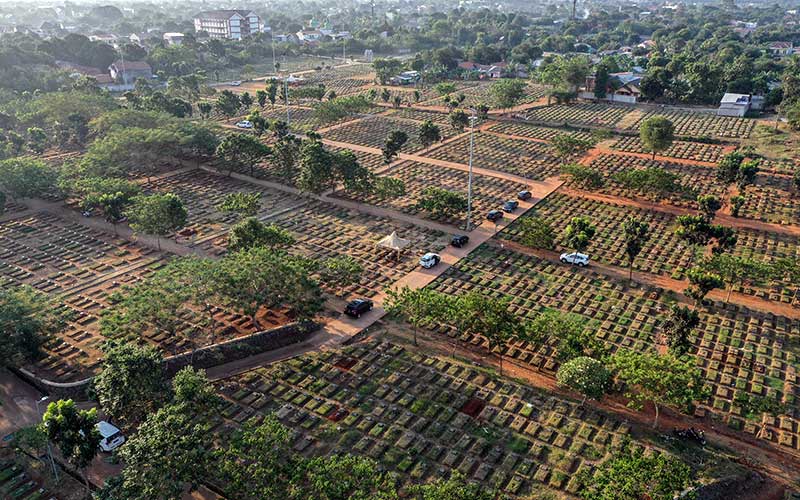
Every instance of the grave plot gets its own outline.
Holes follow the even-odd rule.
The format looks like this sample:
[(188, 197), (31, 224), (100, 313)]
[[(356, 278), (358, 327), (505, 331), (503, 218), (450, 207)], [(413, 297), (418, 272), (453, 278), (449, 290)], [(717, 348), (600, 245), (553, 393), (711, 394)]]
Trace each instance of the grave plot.
[(322, 83), (325, 87), (325, 100), (330, 92), (335, 92), (336, 96), (342, 96), (351, 95), (366, 90), (366, 87), (371, 84), (373, 79), (368, 76), (363, 76), (359, 75), (356, 77), (346, 77), (327, 79), (322, 79), (321, 81), (309, 82), (304, 83), (297, 87), (293, 87), (290, 91), (290, 100), (296, 103), (298, 102), (308, 104), (313, 104), (319, 102), (319, 99), (299, 98), (296, 96), (292, 97), (292, 90), (307, 87), (315, 87)]
[(460, 470), (469, 479), (494, 486), (516, 497), (549, 490), (575, 495), (582, 485), (576, 477), (581, 470), (591, 471), (630, 436), (630, 426), (613, 417), (506, 379), (492, 378), (470, 366), (446, 359), (411, 353), (396, 345), (371, 341), (336, 351), (319, 352), (219, 382), (218, 389), (227, 403), (222, 416), (234, 426), (246, 421), (258, 422), (271, 412), (294, 432), (293, 449), (307, 457), (346, 452), (372, 457), (407, 483), (421, 481), (433, 474), (446, 476), (452, 470)]
[[(408, 140), (400, 152), (411, 153), (424, 148), (417, 138), (421, 123), (382, 115), (375, 115), (334, 128), (323, 133), (325, 139), (381, 149), (392, 131), (399, 130), (404, 131), (408, 136)], [(443, 126), (439, 128), (443, 140), (455, 134), (451, 127)]]
[[(800, 238), (783, 234), (741, 228), (737, 228), (737, 243), (733, 250), (734, 254), (757, 260), (766, 260), (770, 261), (783, 258), (800, 259)], [(800, 298), (800, 284), (792, 282), (788, 279), (774, 281), (766, 289), (735, 285), (733, 289), (737, 292), (751, 294), (764, 299), (797, 305)]]
[[(482, 83), (473, 87), (459, 90), (448, 95), (452, 98), (458, 97), (459, 94), (464, 94), (466, 100), (459, 106), (465, 108), (472, 107), (476, 107), (480, 105), (485, 105), (489, 106), (493, 109), (499, 109), (494, 104), (492, 96), (490, 91), (491, 83)], [(524, 95), (517, 104), (517, 106), (532, 103), (542, 99), (545, 95), (546, 91), (545, 87), (531, 83), (530, 82), (525, 90)], [(444, 95), (422, 103), (423, 106), (445, 106)]]
[[(592, 272), (579, 272), (569, 266), (555, 264), (530, 256), (490, 246), (485, 246), (450, 268), (431, 285), (434, 289), (451, 295), (474, 291), (498, 297), (509, 296), (513, 312), (529, 318), (546, 309), (555, 309), (581, 315), (587, 319), (587, 325), (613, 351), (619, 349), (652, 350), (670, 302), (659, 288), (626, 288), (624, 284)], [(779, 398), (789, 406), (788, 416), (797, 411), (798, 383), (794, 367), (800, 355), (800, 348), (794, 340), (800, 333), (800, 321), (718, 302), (700, 311), (701, 320), (691, 351), (697, 355), (697, 362), (714, 394), (698, 408), (698, 415), (712, 414), (726, 421), (729, 426), (757, 434), (760, 415), (744, 415), (742, 409), (735, 401), (736, 394)], [(507, 344), (504, 355), (550, 373), (557, 371), (558, 366), (552, 345), (533, 346), (521, 340)], [(769, 431), (763, 438), (799, 450), (797, 424), (786, 415), (766, 422)], [(482, 337), (463, 334), (458, 339), (475, 345), (488, 346)], [(445, 325), (437, 325), (435, 331), (455, 337), (457, 333)]]
[(596, 104), (590, 103), (580, 103), (568, 105), (553, 105), (530, 109), (524, 113), (524, 118), (528, 121), (558, 126), (591, 126), (607, 128), (614, 128), (633, 108), (623, 105)]
[(178, 236), (192, 243), (224, 230), (228, 228), (241, 218), (236, 213), (222, 213), (217, 207), (227, 194), (238, 192), (260, 193), (261, 208), (256, 216), (260, 217), (290, 209), (295, 206), (303, 204), (305, 200), (295, 195), (272, 189), (255, 185), (228, 177), (203, 171), (192, 170), (142, 185), (146, 192), (174, 193), (182, 200), (188, 212), (188, 224), (178, 232)]
[(347, 78), (356, 78), (360, 80), (372, 80), (374, 77), (374, 70), (370, 64), (353, 64), (323, 69), (299, 75), (306, 83), (325, 83), (327, 87), (327, 82)]
[[(632, 216), (649, 224), (651, 238), (634, 262), (634, 270), (654, 274), (671, 276), (676, 279), (683, 279), (685, 270), (691, 266), (691, 250), (674, 235), (675, 216), (665, 212), (651, 211), (573, 196), (555, 192), (535, 206), (533, 210), (525, 214), (522, 218), (539, 217), (547, 221), (556, 232), (558, 245), (563, 241), (566, 226), (573, 217), (586, 216), (596, 226), (597, 232), (587, 251), (593, 260), (627, 269), (628, 263), (625, 253), (624, 236), (621, 229), (621, 222)], [(519, 223), (516, 221), (501, 233), (501, 237), (519, 242), (522, 234)], [(568, 251), (562, 247), (561, 251)]]
[[(720, 145), (685, 141), (674, 141), (670, 148), (657, 154), (661, 156), (666, 156), (675, 158), (717, 163), (724, 153), (724, 147)], [(613, 144), (613, 148), (624, 152), (643, 153), (647, 153), (638, 137), (625, 136), (620, 138)]]
[[(465, 225), (465, 213), (461, 213), (456, 216), (438, 217), (420, 210), (416, 206), (423, 190), (431, 185), (463, 194), (466, 198), (468, 178), (468, 172), (415, 162), (403, 162), (385, 174), (405, 181), (406, 195), (396, 199), (381, 200), (372, 195), (356, 199), (358, 201), (394, 209), (412, 215), (416, 215), (459, 227)], [(499, 208), (507, 199), (516, 199), (516, 194), (527, 187), (523, 184), (488, 176), (473, 175), (473, 223), (479, 225), (485, 221), (484, 214), (492, 209)]]
[(721, 116), (711, 113), (706, 113), (667, 109), (660, 109), (656, 110), (650, 110), (644, 113), (627, 128), (637, 131), (642, 122), (654, 116), (663, 116), (672, 122), (675, 128), (675, 135), (689, 137), (700, 137), (747, 138), (751, 133), (756, 121), (751, 119), (734, 117)]
[[(698, 194), (713, 194), (723, 199), (727, 190), (727, 186), (717, 180), (714, 169), (708, 167), (649, 160), (650, 159), (619, 154), (601, 154), (591, 161), (590, 166), (598, 171), (604, 176), (605, 186), (592, 191), (620, 197), (633, 198), (643, 198), (653, 200), (664, 200), (678, 207), (696, 208), (696, 198)], [(682, 188), (678, 191), (670, 193), (642, 192), (627, 188), (613, 179), (614, 174), (630, 170), (637, 170), (646, 168), (662, 168), (667, 171), (678, 175), (678, 182)], [(569, 184), (577, 187), (572, 180), (568, 180)]]
[(747, 186), (744, 194), (745, 202), (741, 212), (741, 216), (766, 222), (784, 225), (800, 225), (800, 199), (791, 185), (791, 177), (782, 177), (766, 174), (758, 174), (754, 185)]
[(501, 121), (489, 127), (487, 130), (493, 132), (511, 136), (515, 136), (544, 141), (550, 141), (555, 137), (561, 135), (568, 135), (581, 140), (594, 140), (593, 135), (588, 131), (546, 127), (527, 124), (521, 122)]
[(416, 121), (420, 123), (429, 120), (441, 127), (450, 127), (449, 115), (442, 112), (432, 111), (410, 108), (401, 108), (397, 109), (393, 109), (385, 114), (388, 116), (396, 117)]
[[(422, 227), (396, 222), (388, 218), (380, 218), (342, 208), (323, 202), (313, 202), (270, 220), (292, 233), (296, 242), (289, 251), (319, 259), (346, 255), (354, 258), (365, 268), (359, 283), (329, 291), (340, 297), (363, 296), (372, 297), (407, 274), (417, 266), (419, 257), (428, 251), (438, 251), (445, 247), (448, 241), (447, 235)], [(376, 242), (396, 230), (400, 237), (411, 241), (410, 245), (398, 255), (392, 250), (375, 247)]]
[[(473, 165), (480, 168), (505, 172), (525, 177), (534, 180), (541, 180), (559, 173), (563, 162), (555, 157), (552, 147), (548, 145), (527, 140), (503, 137), (496, 135), (477, 132), (474, 136), (474, 148)], [(469, 156), (469, 134), (438, 147), (423, 155), (427, 157), (467, 165)]]

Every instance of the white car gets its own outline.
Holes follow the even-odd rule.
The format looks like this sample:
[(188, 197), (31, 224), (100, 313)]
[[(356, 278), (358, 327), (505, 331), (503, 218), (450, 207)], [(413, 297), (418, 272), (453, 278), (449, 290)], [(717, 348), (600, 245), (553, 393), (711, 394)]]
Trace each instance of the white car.
[(576, 252), (571, 253), (564, 253), (560, 255), (560, 261), (563, 263), (568, 263), (584, 267), (589, 264), (589, 255), (583, 254)]
[(249, 129), (253, 128), (253, 123), (248, 120), (244, 120), (237, 122), (236, 125), (238, 128)]
[(241, 86), (242, 82), (240, 81), (232, 81), (231, 83), (230, 81), (230, 86)]
[(125, 437), (118, 428), (106, 421), (100, 421), (95, 425), (102, 438), (99, 445), (102, 451), (107, 452), (111, 452), (125, 442)]
[(441, 256), (435, 253), (429, 252), (424, 255), (420, 258), (419, 265), (426, 269), (429, 269), (437, 265), (441, 260)]

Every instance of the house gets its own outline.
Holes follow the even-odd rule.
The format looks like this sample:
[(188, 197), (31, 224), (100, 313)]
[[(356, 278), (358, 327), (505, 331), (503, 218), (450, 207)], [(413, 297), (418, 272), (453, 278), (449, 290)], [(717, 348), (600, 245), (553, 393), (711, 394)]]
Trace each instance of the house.
[(318, 43), (325, 36), (321, 31), (317, 29), (311, 30), (303, 30), (299, 31), (295, 34), (299, 41), (304, 44), (313, 43)]
[(213, 10), (198, 13), (194, 18), (195, 32), (206, 32), (211, 38), (240, 40), (244, 37), (262, 32), (262, 21), (260, 17), (252, 11), (246, 10)]
[(113, 34), (98, 34), (96, 35), (91, 35), (88, 37), (90, 41), (97, 41), (106, 43), (113, 46), (117, 45), (118, 37)]
[(470, 73), (479, 77), (477, 78), (500, 78), (504, 72), (507, 64), (500, 62), (493, 64), (486, 65), (468, 61), (463, 61), (458, 64), (458, 68), (467, 73)]
[[(612, 102), (620, 102), (632, 104), (636, 103), (641, 97), (641, 91), (639, 86), (643, 77), (643, 72), (631, 71), (627, 72), (613, 73), (609, 74), (606, 90), (606, 96), (602, 99)], [(585, 91), (579, 93), (579, 97), (586, 99), (597, 99), (594, 93), (595, 89), (596, 77), (593, 75), (586, 78)]]
[(794, 51), (792, 42), (778, 41), (773, 41), (768, 46), (768, 50), (770, 54), (774, 56), (781, 57), (792, 55)]
[[(752, 104), (752, 96), (748, 94), (725, 93), (720, 102), (720, 105), (717, 111), (718, 116), (744, 117), (751, 108)], [(763, 98), (761, 102), (763, 103)]]
[(114, 81), (125, 85), (133, 85), (138, 78), (149, 79), (153, 79), (153, 74), (151, 66), (147, 63), (143, 61), (125, 61), (119, 60), (109, 65), (109, 74)]
[(408, 85), (417, 83), (421, 77), (418, 71), (405, 71), (400, 74), (395, 76), (390, 79), (390, 83), (394, 85)]
[(281, 43), (297, 43), (298, 41), (295, 35), (291, 34), (283, 34), (273, 33), (272, 36), (273, 41)]
[(163, 39), (167, 45), (182, 45), (184, 38), (184, 34), (182, 33), (171, 32), (171, 33), (163, 33)]
[(77, 77), (84, 76), (94, 78), (100, 88), (107, 88), (113, 85), (114, 81), (109, 74), (105, 73), (94, 67), (85, 66), (70, 62), (64, 61), (56, 61), (56, 65), (63, 70), (68, 72), (71, 77)]

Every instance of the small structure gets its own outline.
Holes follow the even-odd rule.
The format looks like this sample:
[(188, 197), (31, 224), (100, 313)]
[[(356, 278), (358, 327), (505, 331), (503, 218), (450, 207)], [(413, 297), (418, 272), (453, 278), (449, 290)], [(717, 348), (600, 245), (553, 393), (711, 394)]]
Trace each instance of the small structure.
[(791, 55), (794, 53), (793, 45), (792, 42), (780, 41), (773, 41), (768, 46), (768, 50), (771, 55), (778, 57), (783, 57)]
[(717, 111), (717, 116), (744, 117), (751, 108), (752, 104), (752, 96), (748, 94), (725, 93), (720, 102), (720, 105)]
[(395, 76), (390, 79), (390, 83), (397, 85), (408, 85), (417, 83), (421, 79), (419, 72), (415, 71), (406, 71)]
[(117, 60), (109, 66), (109, 73), (112, 79), (116, 82), (126, 85), (134, 84), (137, 79), (141, 78), (149, 80), (153, 78), (153, 74), (151, 66), (147, 63), (143, 61), (127, 61)]
[(169, 33), (163, 33), (163, 40), (169, 45), (182, 45), (184, 38), (184, 33), (171, 32)]
[(396, 231), (393, 231), (391, 234), (383, 238), (376, 243), (376, 246), (390, 249), (395, 251), (398, 259), (402, 250), (410, 244), (410, 240), (404, 239), (398, 236)]

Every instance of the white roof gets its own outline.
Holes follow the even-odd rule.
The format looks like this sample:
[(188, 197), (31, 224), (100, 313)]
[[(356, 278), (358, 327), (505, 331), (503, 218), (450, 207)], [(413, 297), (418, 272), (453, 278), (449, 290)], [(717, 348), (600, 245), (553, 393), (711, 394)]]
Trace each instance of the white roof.
[(720, 102), (722, 104), (746, 105), (750, 103), (750, 94), (725, 93), (723, 97)]
[(97, 421), (96, 427), (103, 438), (107, 438), (121, 431), (118, 428), (106, 421)]
[(405, 247), (409, 245), (410, 240), (404, 239), (398, 236), (396, 231), (393, 231), (390, 235), (386, 236), (376, 243), (377, 246), (388, 248), (395, 250), (400, 250)]

